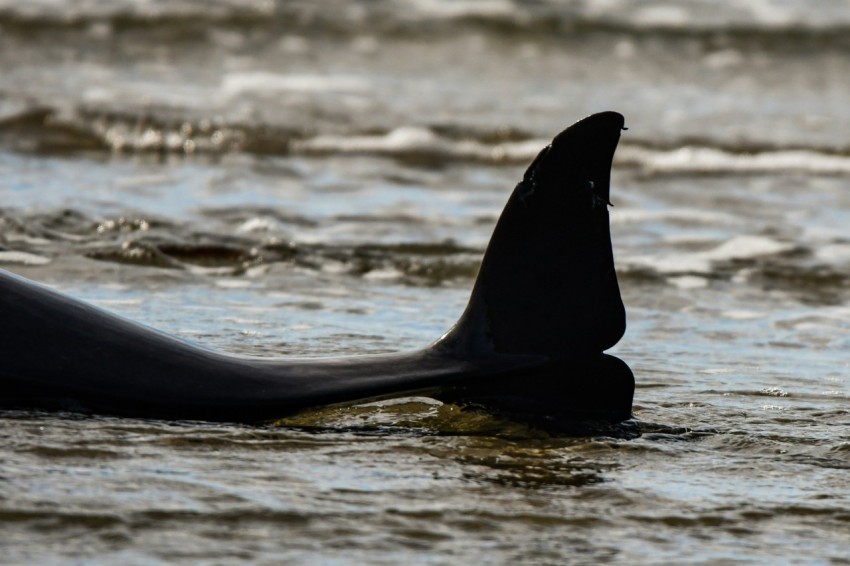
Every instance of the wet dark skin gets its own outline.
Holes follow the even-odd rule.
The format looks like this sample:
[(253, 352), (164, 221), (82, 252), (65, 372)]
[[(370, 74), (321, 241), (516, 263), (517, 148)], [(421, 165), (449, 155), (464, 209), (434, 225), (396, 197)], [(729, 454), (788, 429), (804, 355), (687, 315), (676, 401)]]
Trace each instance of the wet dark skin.
[(315, 359), (245, 357), (220, 353), (162, 333), (0, 269), (0, 403), (7, 407), (71, 410), (122, 416), (240, 422), (265, 422), (312, 407), (418, 394), (456, 403), (471, 404), (510, 415), (542, 417), (564, 421), (601, 420), (616, 422), (630, 418), (635, 379), (625, 362), (602, 352), (619, 341), (625, 330), (625, 313), (615, 273), (608, 219), (610, 167), (624, 121), (620, 114), (607, 112), (590, 116), (565, 129), (537, 156), (511, 195), (488, 246), (468, 306), (456, 325), (432, 344), (414, 352)]

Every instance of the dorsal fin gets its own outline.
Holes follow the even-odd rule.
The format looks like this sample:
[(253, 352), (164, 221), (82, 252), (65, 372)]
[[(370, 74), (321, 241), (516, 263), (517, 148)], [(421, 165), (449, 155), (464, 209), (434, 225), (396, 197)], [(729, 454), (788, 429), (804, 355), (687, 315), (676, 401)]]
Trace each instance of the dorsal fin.
[(468, 306), (456, 325), (440, 341), (458, 353), (486, 355), (490, 353), (536, 354), (554, 358), (580, 357), (599, 353), (615, 344), (625, 332), (625, 313), (615, 273), (608, 217), (610, 171), (614, 153), (625, 119), (616, 112), (604, 112), (587, 117), (564, 130), (538, 154), (513, 192), (498, 222), (485, 254)]

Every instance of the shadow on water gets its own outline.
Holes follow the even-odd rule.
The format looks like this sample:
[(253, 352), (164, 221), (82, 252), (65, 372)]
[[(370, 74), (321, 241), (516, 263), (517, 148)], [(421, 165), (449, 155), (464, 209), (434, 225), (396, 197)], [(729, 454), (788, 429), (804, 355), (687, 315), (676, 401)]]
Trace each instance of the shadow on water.
[[(346, 433), (364, 436), (461, 437), (497, 438), (507, 441), (532, 441), (547, 439), (578, 439), (602, 437), (624, 440), (638, 438), (642, 433), (637, 421), (632, 420), (616, 423), (601, 421), (567, 421), (541, 418), (536, 423), (520, 418), (512, 418), (504, 414), (495, 414), (480, 406), (463, 406), (421, 397), (409, 397), (390, 401), (385, 401), (345, 407), (330, 407), (311, 410), (278, 420), (270, 426), (274, 429), (292, 429), (314, 434), (331, 433)], [(550, 422), (549, 428), (540, 424)]]
[(558, 429), (547, 429), (486, 411), (479, 407), (464, 407), (419, 396), (387, 402), (379, 402), (347, 408), (328, 408), (307, 412), (277, 422), (275, 426), (290, 428), (316, 435), (345, 433), (357, 436), (418, 438), (431, 456), (455, 462), (460, 468), (460, 477), (465, 481), (487, 485), (498, 485), (527, 489), (539, 489), (588, 486), (605, 482), (607, 474), (619, 465), (613, 462), (580, 454), (581, 448), (602, 438), (615, 442), (632, 440), (640, 435), (640, 427), (635, 420), (618, 423), (590, 422), (574, 423), (568, 428), (562, 422)]

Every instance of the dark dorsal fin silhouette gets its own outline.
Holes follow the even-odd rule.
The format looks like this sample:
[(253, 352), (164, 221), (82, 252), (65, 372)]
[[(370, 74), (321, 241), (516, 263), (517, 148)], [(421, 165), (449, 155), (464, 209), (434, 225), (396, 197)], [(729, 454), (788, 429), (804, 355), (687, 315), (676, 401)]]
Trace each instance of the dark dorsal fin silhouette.
[(0, 406), (59, 408), (132, 416), (253, 422), (276, 418), (310, 407), (416, 393), (454, 402), (473, 403), (514, 414), (571, 420), (600, 418), (619, 422), (630, 417), (635, 378), (624, 362), (600, 352), (616, 343), (624, 331), (625, 317), (614, 270), (607, 211), (610, 166), (624, 118), (611, 112), (588, 117), (565, 130), (536, 158), (510, 198), (486, 252), (469, 304), (456, 326), (434, 345), (414, 352), (326, 358), (254, 358), (216, 352), (170, 336), (9, 273), (0, 272)]
[(485, 254), (468, 306), (459, 321), (441, 340), (459, 353), (537, 354), (555, 358), (573, 358), (597, 354), (614, 345), (625, 332), (625, 311), (620, 294), (614, 266), (608, 216), (610, 173), (613, 157), (625, 119), (616, 112), (603, 112), (580, 120), (562, 132), (538, 154), (513, 192), (498, 222)]

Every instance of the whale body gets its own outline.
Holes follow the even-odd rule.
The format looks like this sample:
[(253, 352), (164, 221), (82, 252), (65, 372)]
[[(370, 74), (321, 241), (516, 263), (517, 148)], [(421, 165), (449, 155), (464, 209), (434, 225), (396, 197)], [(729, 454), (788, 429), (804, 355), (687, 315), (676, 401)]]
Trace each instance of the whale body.
[(630, 418), (635, 377), (624, 362), (603, 352), (618, 342), (625, 330), (625, 313), (615, 272), (608, 217), (611, 163), (625, 121), (619, 113), (605, 112), (587, 117), (564, 130), (538, 154), (512, 193), (488, 245), (468, 305), (457, 323), (434, 343), (413, 352), (324, 358), (261, 358), (220, 353), (158, 331), (0, 269), (0, 406), (81, 411), (122, 416), (240, 422), (264, 422), (313, 407), (416, 394), (451, 402), (475, 404), (494, 411), (571, 420), (621, 421)]

